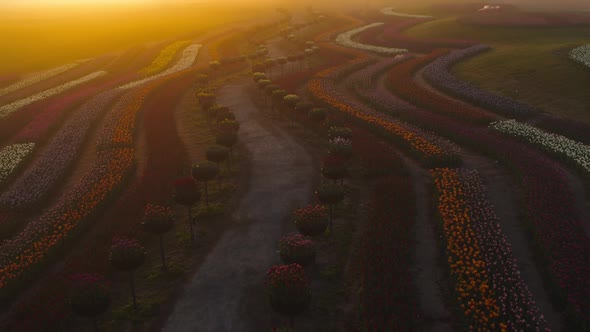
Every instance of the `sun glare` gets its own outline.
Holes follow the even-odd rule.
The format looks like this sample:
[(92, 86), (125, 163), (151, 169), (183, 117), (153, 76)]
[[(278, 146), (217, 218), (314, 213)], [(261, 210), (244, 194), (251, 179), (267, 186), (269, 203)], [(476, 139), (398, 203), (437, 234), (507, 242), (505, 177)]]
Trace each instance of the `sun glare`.
[(144, 4), (148, 4), (158, 2), (158, 0), (9, 0), (0, 2), (0, 5), (4, 5), (18, 7), (41, 6), (45, 7), (50, 6), (74, 6), (91, 5), (95, 6), (106, 5), (121, 5)]

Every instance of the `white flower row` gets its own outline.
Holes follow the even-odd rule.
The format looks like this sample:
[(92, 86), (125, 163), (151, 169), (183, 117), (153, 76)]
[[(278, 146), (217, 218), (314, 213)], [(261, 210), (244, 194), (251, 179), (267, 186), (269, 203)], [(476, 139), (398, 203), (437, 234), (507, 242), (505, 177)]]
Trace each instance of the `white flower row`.
[(193, 44), (186, 48), (183, 52), (181, 59), (172, 67), (158, 74), (139, 80), (120, 86), (119, 89), (128, 89), (137, 87), (146, 83), (167, 75), (184, 70), (192, 66), (195, 60), (202, 45), (200, 44)]
[(402, 13), (394, 11), (394, 7), (388, 7), (381, 9), (381, 13), (385, 15), (396, 16), (400, 17), (413, 18), (432, 18), (432, 16), (424, 15), (418, 15)]
[(48, 98), (57, 95), (77, 86), (90, 81), (107, 74), (107, 71), (98, 71), (77, 79), (47, 90), (41, 92), (23, 99), (18, 100), (10, 104), (0, 107), (0, 118), (3, 118), (20, 109), (21, 108), (31, 104), (34, 102)]
[(336, 43), (346, 47), (354, 48), (373, 52), (388, 55), (395, 55), (408, 52), (408, 49), (396, 48), (390, 48), (359, 43), (352, 40), (351, 38), (355, 35), (369, 29), (385, 24), (381, 22), (377, 22), (356, 28), (346, 32), (339, 34), (336, 39)]
[(546, 132), (532, 126), (526, 124), (520, 123), (515, 120), (507, 120), (490, 123), (491, 127), (501, 132), (524, 139), (533, 144), (537, 145), (550, 152), (563, 156), (567, 160), (580, 167), (590, 174), (590, 146), (570, 139), (560, 135)]
[(4, 182), (12, 173), (16, 169), (26, 156), (30, 154), (34, 148), (35, 143), (23, 143), (19, 144), (15, 144), (4, 147), (0, 152), (0, 184)]
[(574, 60), (586, 66), (590, 67), (590, 44), (586, 44), (586, 45), (581, 46), (574, 49), (570, 51), (569, 56)]
[(42, 72), (30, 75), (30, 76), (1, 89), (0, 90), (0, 96), (4, 95), (29, 86), (37, 83), (52, 77), (60, 74), (75, 67), (89, 60), (82, 60), (77, 62), (65, 65)]

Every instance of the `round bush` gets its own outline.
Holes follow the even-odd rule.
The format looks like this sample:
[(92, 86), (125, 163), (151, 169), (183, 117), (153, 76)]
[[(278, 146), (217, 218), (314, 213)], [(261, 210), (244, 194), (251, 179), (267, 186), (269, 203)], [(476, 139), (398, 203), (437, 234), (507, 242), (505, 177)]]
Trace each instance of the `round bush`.
[(160, 205), (147, 204), (142, 219), (142, 226), (148, 231), (152, 233), (159, 234), (165, 233), (171, 229), (174, 225), (174, 216), (172, 211), (169, 207), (159, 206)]
[(336, 184), (328, 183), (322, 183), (315, 193), (320, 202), (324, 204), (334, 204), (338, 203), (343, 200), (344, 196), (344, 191), (342, 186)]
[(337, 155), (346, 158), (350, 158), (353, 153), (351, 140), (339, 137), (330, 140), (328, 144), (328, 152), (333, 155)]
[(134, 239), (119, 237), (114, 238), (111, 246), (110, 259), (112, 266), (121, 271), (128, 271), (135, 270), (144, 263), (146, 253), (144, 247), (140, 245), (138, 241)]
[(174, 193), (173, 197), (176, 203), (186, 206), (191, 206), (195, 204), (199, 201), (201, 197), (201, 193), (199, 185), (196, 182), (193, 177), (184, 177), (178, 179), (174, 181)]
[(213, 146), (209, 146), (206, 150), (206, 156), (208, 160), (217, 163), (223, 162), (224, 161), (228, 158), (229, 154), (229, 150), (227, 147), (220, 145), (211, 145)]
[(309, 206), (297, 209), (293, 213), (294, 222), (297, 229), (301, 234), (308, 236), (316, 236), (324, 233), (328, 225), (328, 217), (327, 210), (324, 206), (320, 205), (309, 205)]
[(197, 163), (193, 165), (192, 170), (192, 175), (197, 181), (201, 181), (203, 182), (211, 180), (215, 178), (218, 174), (219, 170), (218, 165), (214, 163), (209, 161), (203, 161)]
[(226, 132), (224, 133), (218, 133), (216, 136), (216, 143), (220, 145), (224, 146), (228, 148), (232, 148), (237, 142), (238, 137), (236, 136), (238, 135), (232, 132)]
[(315, 260), (316, 253), (313, 241), (308, 237), (300, 234), (292, 233), (282, 238), (279, 242), (279, 251), (281, 259), (285, 264), (297, 263), (305, 267), (310, 264)]
[(268, 271), (266, 277), (266, 285), (270, 303), (272, 308), (278, 313), (291, 316), (299, 314), (305, 311), (309, 306), (311, 299), (311, 295), (310, 282), (306, 275), (304, 270), (301, 265), (295, 263), (287, 265), (276, 265), (271, 267)]
[(105, 312), (110, 303), (110, 287), (107, 281), (102, 276), (95, 274), (75, 274), (70, 277), (71, 283), (71, 287), (69, 297), (68, 297), (71, 308), (77, 315), (85, 317), (94, 317)]
[(344, 127), (339, 127), (333, 126), (329, 128), (328, 133), (329, 138), (332, 139), (338, 138), (338, 137), (350, 140), (352, 139), (352, 131), (350, 128)]
[(309, 115), (310, 119), (316, 122), (322, 122), (326, 119), (327, 115), (327, 113), (325, 109), (319, 108), (313, 108), (309, 113)]
[(323, 165), (321, 171), (324, 177), (331, 180), (336, 180), (341, 179), (348, 176), (347, 162), (345, 158), (341, 156), (329, 154), (329, 155), (325, 157), (323, 161)]

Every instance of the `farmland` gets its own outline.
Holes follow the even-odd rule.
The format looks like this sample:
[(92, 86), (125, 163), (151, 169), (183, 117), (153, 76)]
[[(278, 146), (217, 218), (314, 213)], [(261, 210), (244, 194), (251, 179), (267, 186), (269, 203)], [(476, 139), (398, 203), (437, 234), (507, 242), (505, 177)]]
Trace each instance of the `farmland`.
[[(590, 125), (588, 13), (544, 12), (511, 5), (489, 8), (468, 0), (452, 3), (425, 0), (411, 3), (401, 1), (283, 7), (271, 2), (237, 2), (231, 6), (195, 3), (106, 6), (81, 20), (80, 8), (48, 7), (47, 11), (13, 8), (4, 12), (0, 32), (10, 35), (0, 55), (0, 331), (524, 331), (590, 331)], [(44, 32), (38, 35), (22, 27), (32, 24)], [(128, 15), (128, 19), (112, 25), (103, 22)]]

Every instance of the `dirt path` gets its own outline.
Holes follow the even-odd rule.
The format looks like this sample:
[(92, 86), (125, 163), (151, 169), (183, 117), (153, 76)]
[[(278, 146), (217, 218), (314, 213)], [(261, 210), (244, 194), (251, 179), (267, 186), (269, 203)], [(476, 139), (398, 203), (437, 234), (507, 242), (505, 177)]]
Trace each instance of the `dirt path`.
[(407, 165), (412, 177), (416, 200), (416, 220), (415, 239), (416, 243), (413, 272), (416, 278), (417, 292), (417, 297), (423, 317), (423, 329), (430, 331), (452, 331), (451, 321), (452, 317), (443, 299), (443, 289), (448, 283), (445, 272), (439, 263), (441, 259), (436, 234), (434, 217), (430, 212), (432, 208), (431, 194), (432, 182), (427, 170), (423, 169), (414, 161), (403, 155), (404, 161)]
[(165, 331), (262, 331), (270, 328), (271, 311), (263, 297), (265, 272), (271, 265), (279, 262), (276, 250), (276, 244), (283, 231), (283, 219), (296, 207), (307, 202), (311, 189), (313, 166), (311, 158), (306, 151), (282, 130), (274, 126), (270, 128), (263, 126), (261, 118), (245, 89), (250, 82), (249, 78), (240, 78), (229, 83), (218, 92), (218, 101), (234, 110), (240, 125), (239, 139), (249, 153), (250, 166), (247, 175), (249, 179), (248, 187), (233, 214), (235, 225), (224, 234), (186, 286), (164, 328)]

